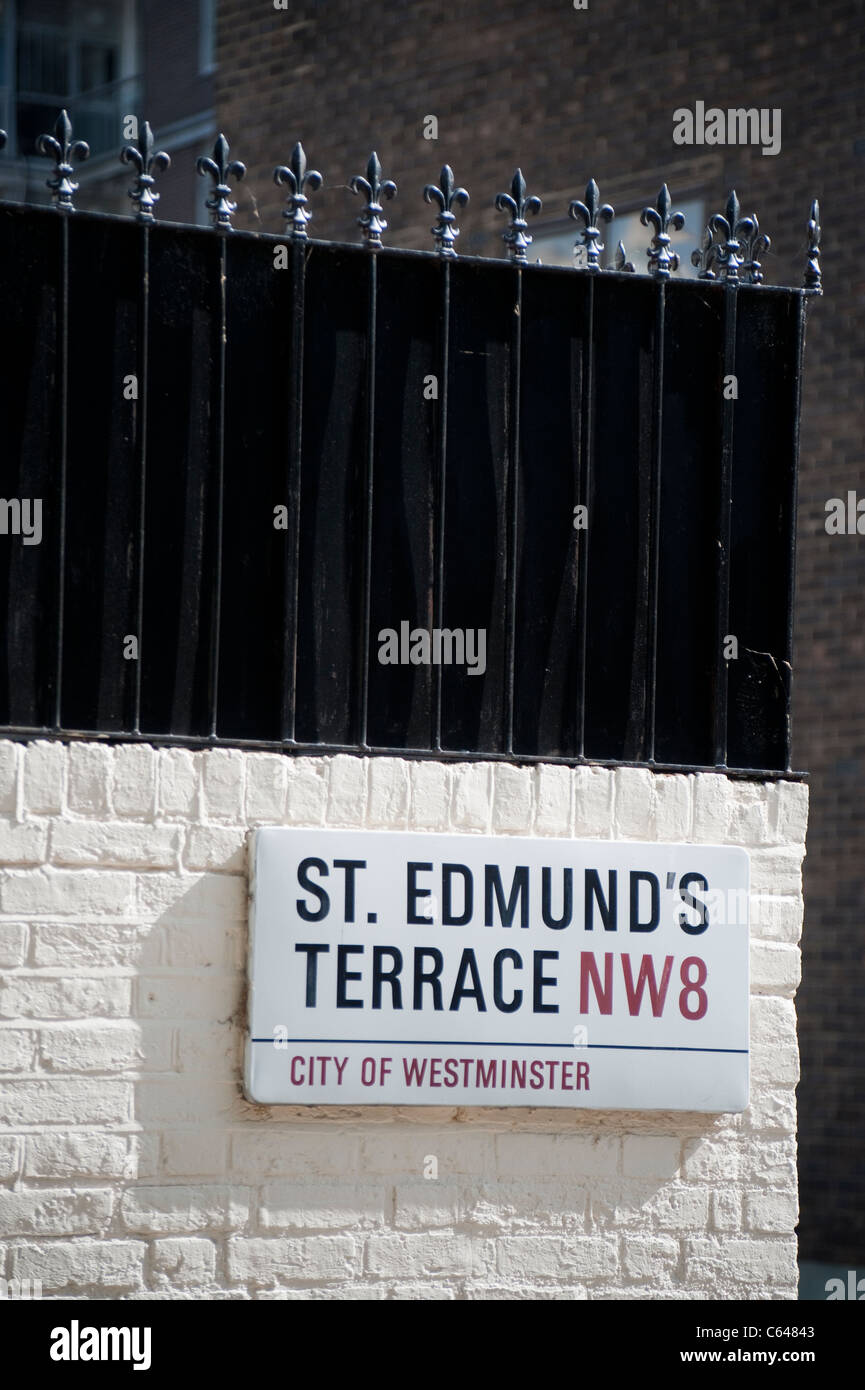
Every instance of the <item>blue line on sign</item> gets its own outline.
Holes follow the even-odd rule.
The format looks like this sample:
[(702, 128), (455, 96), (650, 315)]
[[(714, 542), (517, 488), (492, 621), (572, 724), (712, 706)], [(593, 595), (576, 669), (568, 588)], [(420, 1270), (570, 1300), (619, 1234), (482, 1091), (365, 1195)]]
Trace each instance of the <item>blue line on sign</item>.
[[(520, 1042), (488, 1042), (443, 1040), (341, 1039), (279, 1038), (280, 1045), (295, 1044), (316, 1044), (414, 1046), (458, 1047), (501, 1047), (556, 1048), (575, 1052), (590, 1049), (619, 1050), (638, 1050), (688, 1052), (702, 1052), (749, 1055), (747, 1049), (635, 1045)], [(272, 1044), (277, 1040), (272, 1037), (253, 1038), (251, 1042)]]
[(649, 1050), (695, 1052), (704, 1052), (748, 1055), (748, 1049), (714, 1048), (663, 1046), (624, 1045), (606, 1044), (586, 1044), (586, 1045), (574, 1045), (574, 1050), (580, 1050), (581, 1046), (589, 1048), (598, 1048), (612, 1050)]

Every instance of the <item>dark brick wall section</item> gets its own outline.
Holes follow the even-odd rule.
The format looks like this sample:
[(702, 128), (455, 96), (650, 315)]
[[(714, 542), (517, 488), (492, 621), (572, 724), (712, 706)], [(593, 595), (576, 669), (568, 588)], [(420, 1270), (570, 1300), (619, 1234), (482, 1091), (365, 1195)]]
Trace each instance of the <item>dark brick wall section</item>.
[[(653, 197), (663, 175), (678, 198), (703, 188), (719, 210), (733, 182), (748, 212), (754, 205), (773, 245), (765, 261), (767, 282), (801, 284), (809, 200), (819, 195), (825, 232), (826, 297), (809, 316), (801, 459), (799, 597), (795, 709), (795, 762), (813, 774), (806, 884), (805, 972), (801, 995), (801, 1246), (804, 1257), (855, 1261), (865, 1257), (865, 1050), (862, 1046), (865, 894), (865, 537), (827, 537), (823, 526), (825, 499), (865, 488), (862, 458), (865, 357), (865, 273), (857, 263), (865, 205), (865, 124), (861, 104), (865, 15), (859, 2), (763, 4), (684, 0), (662, 6), (598, 0), (577, 12), (565, 1), (399, 5), (350, 0), (295, 4), (285, 13), (262, 1), (222, 0), (219, 17), (217, 96), (219, 122), (249, 169), (237, 224), (279, 231), (281, 200), (271, 175), (299, 137), (327, 183), (314, 198), (316, 236), (355, 240), (357, 206), (344, 186), (376, 147), (387, 175), (399, 183), (399, 197), (386, 208), (393, 245), (427, 245), (431, 213), (420, 192), (447, 160), (472, 194), (460, 246), (464, 252), (494, 252), (501, 218), (489, 205), (521, 163), (531, 190), (548, 200), (541, 220), (559, 220), (593, 174), (605, 199), (628, 205)], [(674, 147), (672, 112), (699, 99), (708, 105), (782, 108), (782, 152), (773, 158), (748, 147)], [(438, 116), (439, 142), (422, 139), (423, 117)]]
[(199, 72), (199, 0), (187, 0), (180, 4), (175, 0), (140, 0), (141, 68), (144, 78), (143, 108), (155, 131), (162, 124), (195, 116), (213, 105), (213, 74)]

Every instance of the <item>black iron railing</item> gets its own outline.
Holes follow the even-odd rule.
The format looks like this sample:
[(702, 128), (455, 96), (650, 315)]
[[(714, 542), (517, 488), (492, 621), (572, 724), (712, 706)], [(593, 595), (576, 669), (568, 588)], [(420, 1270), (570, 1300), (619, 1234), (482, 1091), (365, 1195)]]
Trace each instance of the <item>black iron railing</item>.
[(165, 163), (147, 128), (123, 157), (135, 168), (134, 219), (72, 213), (76, 148), (64, 117), (42, 147), (56, 165), (51, 184), (56, 210), (0, 204), (0, 418), (4, 437), (0, 550), (0, 733), (77, 735), (312, 750), (406, 751), (414, 754), (605, 761), (782, 773), (790, 768), (790, 684), (798, 423), (806, 302), (820, 290), (818, 212), (812, 208), (804, 289), (765, 287), (759, 257), (769, 242), (732, 196), (694, 254), (702, 278), (677, 282), (668, 233), (678, 217), (665, 187), (642, 221), (652, 231), (647, 276), (634, 274), (622, 246), (612, 271), (599, 271), (600, 227), (610, 214), (593, 182), (572, 206), (584, 270), (529, 265), (527, 216), (534, 210), (520, 172), (496, 204), (506, 215), (507, 260), (455, 257), (456, 212), (467, 200), (448, 169), (424, 194), (438, 208), (432, 253), (382, 248), (383, 202), (394, 193), (375, 157), (350, 186), (363, 198), (362, 247), (309, 241), (307, 196), (322, 181), (298, 148), (275, 176), (288, 192), (283, 236), (231, 231), (231, 180), (243, 174), (222, 137), (199, 171), (212, 179), (213, 231), (154, 222), (154, 179)]

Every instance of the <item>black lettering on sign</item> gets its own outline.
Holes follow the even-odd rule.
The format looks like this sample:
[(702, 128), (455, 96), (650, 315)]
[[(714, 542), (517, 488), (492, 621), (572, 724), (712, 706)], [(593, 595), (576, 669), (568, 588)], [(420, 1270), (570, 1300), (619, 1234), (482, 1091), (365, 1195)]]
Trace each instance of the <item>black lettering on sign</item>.
[[(402, 1010), (402, 988), (398, 978), (403, 966), (403, 956), (398, 948), (387, 946), (373, 946), (372, 1008), (376, 1010), (381, 1008), (382, 985), (387, 982), (391, 988), (391, 1005), (394, 1010)], [(391, 966), (389, 970), (382, 968), (385, 956), (390, 956)]]
[(533, 1012), (538, 1013), (550, 1013), (559, 1011), (559, 1004), (548, 1004), (543, 1001), (543, 988), (557, 985), (557, 978), (543, 975), (543, 966), (545, 961), (558, 959), (559, 955), (558, 951), (534, 951), (533, 983)]
[(519, 1008), (523, 997), (523, 990), (515, 989), (509, 1002), (504, 999), (502, 985), (502, 968), (505, 961), (510, 961), (516, 969), (521, 970), (523, 964), (521, 956), (514, 950), (506, 949), (497, 952), (494, 958), (493, 973), (493, 986), (494, 1002), (497, 1009), (502, 1012), (509, 1013), (513, 1012)]
[(326, 891), (319, 885), (312, 882), (309, 877), (310, 872), (314, 867), (323, 877), (329, 874), (328, 866), (323, 860), (313, 857), (309, 857), (301, 861), (298, 867), (298, 881), (301, 887), (314, 894), (319, 902), (319, 908), (315, 911), (299, 898), (296, 903), (298, 914), (304, 921), (320, 921), (327, 916), (330, 908), (330, 899)]
[(517, 866), (514, 870), (514, 874), (509, 895), (506, 901), (500, 868), (496, 865), (485, 865), (485, 926), (493, 926), (493, 898), (495, 898), (501, 922), (504, 927), (512, 927), (518, 904), (520, 908), (520, 928), (529, 928), (529, 866)]
[(358, 868), (366, 868), (366, 860), (334, 860), (334, 867), (343, 869), (345, 876), (345, 899), (344, 904), (345, 914), (344, 919), (346, 923), (355, 921), (355, 873)]
[(347, 995), (347, 985), (349, 981), (359, 981), (362, 977), (361, 973), (348, 970), (348, 959), (351, 954), (363, 954), (364, 947), (360, 945), (339, 945), (337, 949), (337, 987), (336, 1008), (363, 1008), (363, 1001), (359, 999), (349, 999)]
[(708, 908), (705, 903), (695, 897), (687, 890), (692, 884), (696, 884), (704, 891), (708, 891), (708, 881), (704, 876), (698, 873), (686, 873), (680, 881), (679, 892), (681, 897), (686, 906), (698, 909), (700, 913), (700, 920), (695, 925), (689, 922), (684, 912), (679, 914), (679, 925), (686, 934), (695, 935), (700, 934), (705, 931), (709, 924)]
[(317, 988), (317, 960), (319, 952), (329, 953), (330, 946), (326, 944), (314, 943), (296, 943), (295, 952), (307, 952), (306, 985), (306, 1007), (311, 1008), (316, 1007)]
[[(443, 953), (436, 948), (426, 948), (416, 947), (414, 953), (413, 1009), (418, 1010), (423, 1009), (423, 986), (428, 984), (432, 991), (434, 1011), (442, 1011), (443, 1007), (441, 982), (440, 978), (444, 964)], [(430, 970), (424, 970), (424, 962), (427, 957), (433, 962)]]
[(417, 886), (417, 873), (422, 872), (431, 872), (433, 867), (432, 863), (422, 862), (409, 862), (406, 867), (407, 881), (407, 895), (406, 920), (409, 925), (429, 924), (430, 920), (429, 915), (419, 915), (417, 911), (417, 899), (431, 896), (431, 890), (427, 888), (421, 888)]
[[(469, 924), (473, 909), (473, 880), (471, 872), (467, 866), (456, 863), (442, 863), (442, 924), (448, 926)], [(461, 876), (463, 881), (463, 912), (458, 915), (453, 912), (453, 879), (455, 875)]]
[(560, 930), (570, 925), (573, 914), (573, 869), (567, 866), (563, 871), (563, 904), (561, 917), (554, 917), (552, 913), (552, 888), (551, 884), (552, 870), (545, 866), (542, 870), (542, 917), (545, 925), (552, 929)]
[(606, 898), (601, 887), (599, 872), (594, 869), (587, 869), (585, 875), (584, 897), (585, 913), (585, 930), (593, 930), (594, 906), (597, 904), (605, 930), (614, 932), (617, 928), (617, 870), (608, 870), (608, 892)]
[[(657, 876), (649, 871), (630, 871), (630, 931), (653, 932), (658, 926), (660, 919), (660, 886)], [(651, 911), (648, 921), (640, 921), (640, 883), (647, 883), (650, 888)]]
[[(463, 998), (474, 998), (479, 1012), (486, 1012), (486, 1006), (483, 995), (481, 983), (474, 952), (470, 947), (463, 950), (451, 1000), (449, 1007), (450, 1011), (458, 1010)], [(471, 976), (471, 987), (466, 987), (466, 978), (467, 974)]]

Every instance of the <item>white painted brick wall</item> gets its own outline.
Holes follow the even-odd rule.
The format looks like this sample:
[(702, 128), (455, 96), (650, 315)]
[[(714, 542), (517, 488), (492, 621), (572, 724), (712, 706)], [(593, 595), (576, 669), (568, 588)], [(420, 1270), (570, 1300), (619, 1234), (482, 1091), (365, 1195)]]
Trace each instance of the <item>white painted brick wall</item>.
[[(350, 757), (294, 759), (263, 753), (0, 742), (0, 1277), (41, 1279), (45, 1296), (291, 1298), (794, 1298), (796, 1293), (795, 994), (800, 970), (801, 871), (807, 815), (805, 787), (623, 769), (459, 765)], [(267, 822), (740, 844), (752, 852), (752, 1104), (744, 1116), (512, 1109), (264, 1107), (245, 1102), (240, 1089), (246, 942), (246, 846), (249, 827)], [(423, 1177), (430, 1156), (438, 1163), (437, 1179)]]

